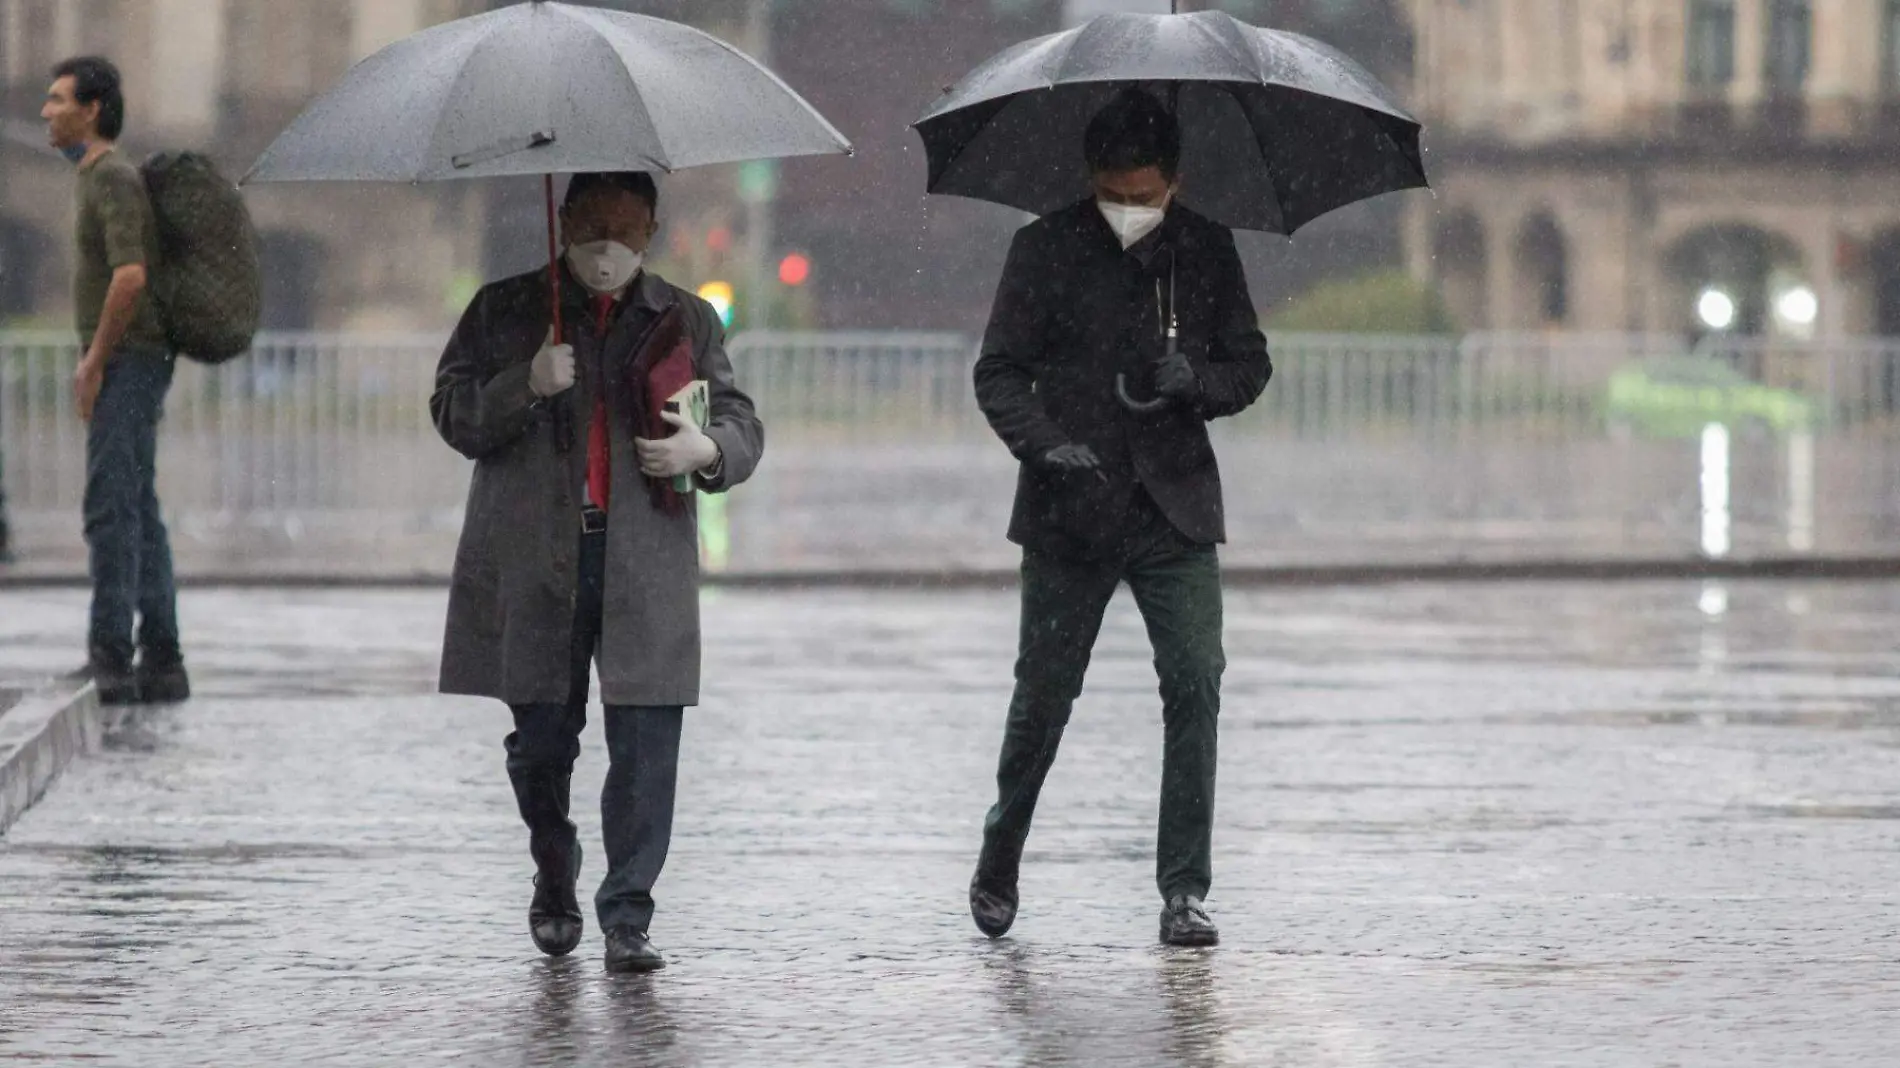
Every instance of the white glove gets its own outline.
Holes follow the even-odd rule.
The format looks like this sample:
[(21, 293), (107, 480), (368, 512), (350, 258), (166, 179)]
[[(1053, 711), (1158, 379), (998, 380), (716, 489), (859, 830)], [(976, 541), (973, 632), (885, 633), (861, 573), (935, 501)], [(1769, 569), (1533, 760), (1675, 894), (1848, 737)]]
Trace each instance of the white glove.
[(553, 343), (555, 331), (550, 327), (547, 339), (534, 357), (531, 366), (529, 384), (532, 391), (539, 397), (550, 397), (574, 386), (576, 380), (574, 350), (571, 345)]
[(695, 422), (680, 414), (669, 411), (662, 413), (662, 418), (677, 429), (665, 439), (652, 440), (636, 437), (635, 442), (642, 473), (650, 477), (667, 478), (699, 472), (714, 466), (721, 459), (718, 447)]

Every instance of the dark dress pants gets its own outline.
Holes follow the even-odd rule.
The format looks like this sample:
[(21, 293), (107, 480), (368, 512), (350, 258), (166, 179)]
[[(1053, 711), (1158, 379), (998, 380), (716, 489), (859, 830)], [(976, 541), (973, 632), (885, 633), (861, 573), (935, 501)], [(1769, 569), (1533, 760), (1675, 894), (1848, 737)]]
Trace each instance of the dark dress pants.
[(157, 429), (174, 371), (174, 358), (159, 348), (129, 347), (117, 352), (108, 364), (87, 433), (87, 473), (82, 507), (93, 589), (88, 642), (96, 660), (129, 667), (134, 656), (134, 622), (137, 617), (137, 645), (153, 664), (177, 661), (179, 640), (171, 549), (155, 488)]
[(1217, 553), (1213, 546), (1194, 545), (1171, 530), (1122, 558), (1104, 562), (1026, 551), (1022, 567), (1022, 617), (1016, 681), (997, 772), (998, 799), (987, 815), (977, 878), (988, 885), (1014, 887), (1038, 797), (1078, 695), (1107, 607), (1121, 581), (1129, 583), (1150, 635), (1162, 698), (1164, 744), (1157, 855), (1157, 884), (1165, 901), (1178, 893), (1205, 897), (1211, 885), (1211, 850), (1221, 678), (1224, 671), (1222, 594)]
[[(683, 708), (609, 705), (603, 710), (610, 763), (600, 801), (608, 871), (594, 899), (601, 930), (624, 925), (646, 932), (655, 909), (651, 892), (662, 870), (670, 844)], [(522, 817), (530, 830), (530, 850), (540, 874), (578, 881), (581, 853), (575, 825), (569, 817), (570, 780), (586, 721), (591, 666), (599, 650), (605, 553), (605, 534), (581, 535), (569, 698), (566, 703), (511, 706), (516, 728), (505, 740), (506, 765)]]

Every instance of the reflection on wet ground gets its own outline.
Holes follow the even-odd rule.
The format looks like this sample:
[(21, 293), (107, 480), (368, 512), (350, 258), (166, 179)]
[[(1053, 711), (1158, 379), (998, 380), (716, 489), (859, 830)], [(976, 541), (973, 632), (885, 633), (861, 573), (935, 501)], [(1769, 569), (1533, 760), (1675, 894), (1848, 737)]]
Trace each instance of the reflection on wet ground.
[[(1014, 605), (1009, 594), (715, 593), (706, 602), (708, 698), (688, 724), (678, 832), (653, 934), (675, 963), (653, 978), (603, 975), (597, 931), (567, 961), (538, 958), (523, 931), (530, 871), (498, 757), (504, 709), (430, 694), (443, 599), (431, 593), (192, 593), (183, 603), (199, 699), (129, 719), (0, 842), (0, 1061), (138, 1064), (823, 1065), (1811, 1065), (1900, 1063), (1900, 855), (1892, 822), (1900, 813), (1900, 585), (1686, 583), (1236, 591), (1231, 598), (1214, 908), (1227, 944), (1207, 952), (1156, 947), (1152, 855), (1160, 725), (1144, 637), (1128, 603), (1118, 603), (1049, 787), (1025, 871), (1023, 915), (1010, 939), (989, 944), (971, 929), (962, 901), (1009, 684)], [(81, 645), (83, 594), (0, 592), (0, 678), (61, 669)], [(598, 840), (592, 797), (604, 763), (596, 726), (576, 779), (582, 832)]]

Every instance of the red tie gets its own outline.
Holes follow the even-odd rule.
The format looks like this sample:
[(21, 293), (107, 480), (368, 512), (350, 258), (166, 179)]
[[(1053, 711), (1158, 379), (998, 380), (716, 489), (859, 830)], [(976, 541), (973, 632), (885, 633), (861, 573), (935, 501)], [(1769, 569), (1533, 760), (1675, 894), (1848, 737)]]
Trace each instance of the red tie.
[(594, 406), (587, 445), (587, 484), (590, 496), (596, 506), (605, 511), (609, 504), (610, 480), (610, 458), (608, 414), (605, 398), (605, 341), (610, 315), (616, 299), (608, 293), (596, 297), (597, 334), (601, 342), (601, 357), (598, 366), (603, 373), (596, 376)]

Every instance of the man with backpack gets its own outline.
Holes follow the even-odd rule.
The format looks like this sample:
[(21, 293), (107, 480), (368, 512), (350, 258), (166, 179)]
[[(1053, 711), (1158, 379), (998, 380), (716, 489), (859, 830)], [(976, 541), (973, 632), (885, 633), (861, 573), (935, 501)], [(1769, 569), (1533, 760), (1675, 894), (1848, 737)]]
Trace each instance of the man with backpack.
[(182, 701), (190, 692), (180, 647), (171, 551), (155, 488), (157, 427), (175, 363), (149, 282), (160, 257), (158, 227), (140, 170), (115, 149), (126, 115), (119, 70), (106, 59), (82, 56), (57, 65), (42, 113), (51, 144), (78, 168), (74, 304), (82, 355), (73, 382), (78, 415), (88, 423), (84, 522), (93, 585), (87, 668), (103, 703)]

